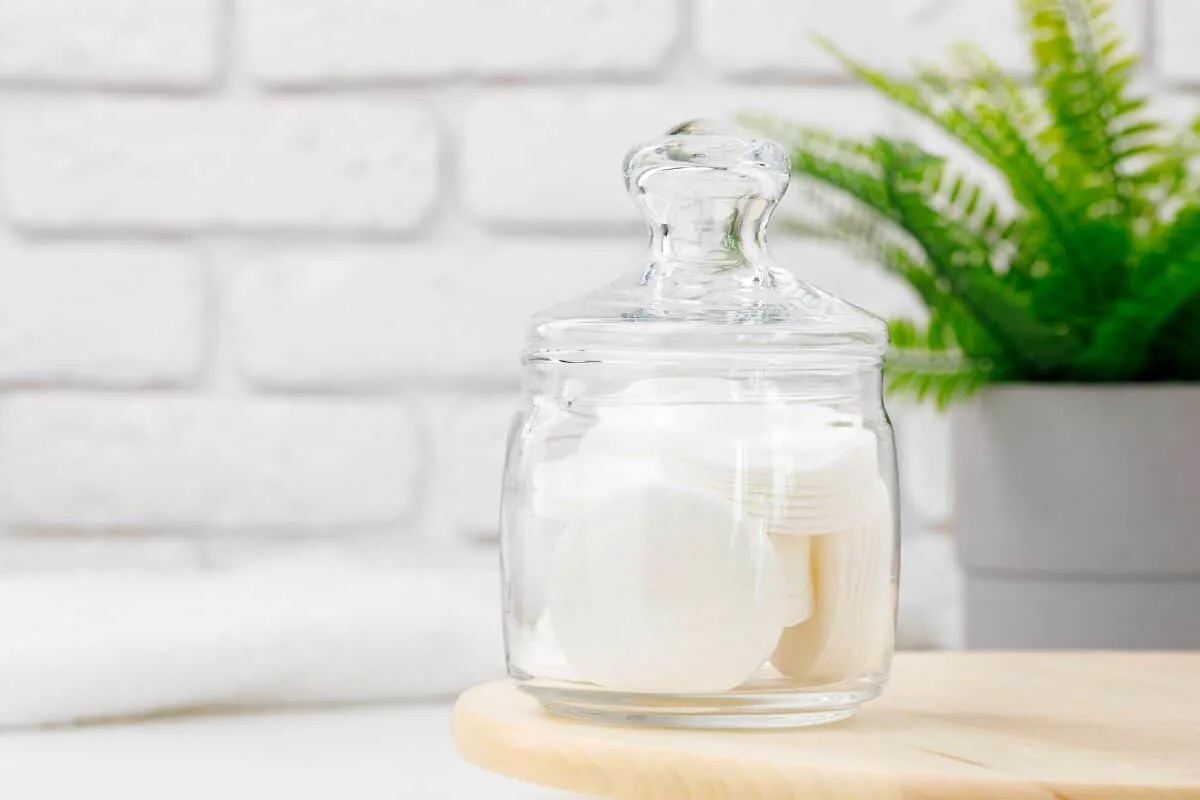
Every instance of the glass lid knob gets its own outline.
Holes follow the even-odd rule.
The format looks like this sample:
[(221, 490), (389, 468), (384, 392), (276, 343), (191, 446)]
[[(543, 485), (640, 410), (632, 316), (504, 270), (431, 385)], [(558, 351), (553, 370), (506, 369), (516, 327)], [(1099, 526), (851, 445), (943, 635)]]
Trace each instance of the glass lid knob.
[(697, 120), (678, 125), (665, 135), (633, 149), (624, 160), (626, 186), (643, 211), (654, 237), (655, 260), (716, 263), (744, 261), (746, 248), (761, 249), (767, 222), (786, 190), (789, 177), (788, 155), (781, 146), (720, 122)]

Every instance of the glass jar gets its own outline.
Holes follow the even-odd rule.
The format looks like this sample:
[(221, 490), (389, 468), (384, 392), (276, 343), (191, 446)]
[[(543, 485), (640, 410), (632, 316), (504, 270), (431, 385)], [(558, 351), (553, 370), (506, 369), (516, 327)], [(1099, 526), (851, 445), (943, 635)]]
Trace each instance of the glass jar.
[(508, 448), (502, 507), (503, 607), (508, 673), (552, 712), (588, 719), (693, 727), (793, 726), (840, 720), (882, 691), (895, 639), (898, 517), (893, 435), (882, 401), (881, 362), (888, 336), (883, 321), (794, 277), (773, 263), (765, 248), (765, 226), (788, 184), (788, 162), (780, 145), (706, 123), (688, 123), (628, 154), (625, 164), (626, 185), (649, 219), (651, 262), (610, 285), (534, 316), (523, 356), (523, 397)]

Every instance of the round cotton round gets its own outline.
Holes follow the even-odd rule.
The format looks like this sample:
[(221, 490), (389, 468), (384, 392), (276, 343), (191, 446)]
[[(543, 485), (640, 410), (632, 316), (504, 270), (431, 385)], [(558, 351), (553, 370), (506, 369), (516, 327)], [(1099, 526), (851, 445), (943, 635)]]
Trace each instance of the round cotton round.
[(623, 489), (589, 503), (584, 512), (565, 531), (557, 549), (548, 600), (550, 619), (558, 644), (581, 679), (617, 689), (648, 692), (719, 692), (736, 688), (768, 659), (786, 622), (783, 580), (771, 542), (760, 523), (742, 517), (718, 497), (687, 487), (659, 482)]

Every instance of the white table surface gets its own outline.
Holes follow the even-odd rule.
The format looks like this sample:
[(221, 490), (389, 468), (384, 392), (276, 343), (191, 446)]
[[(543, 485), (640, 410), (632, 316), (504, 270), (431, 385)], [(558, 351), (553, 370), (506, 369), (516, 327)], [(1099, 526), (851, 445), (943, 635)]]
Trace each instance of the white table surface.
[(450, 739), (448, 704), (166, 719), (139, 723), (0, 733), (0, 797), (18, 800), (76, 800), (83, 798), (134, 800), (351, 800), (449, 798), (477, 800), (564, 800), (574, 795), (528, 786), (481, 771), (457, 757)]

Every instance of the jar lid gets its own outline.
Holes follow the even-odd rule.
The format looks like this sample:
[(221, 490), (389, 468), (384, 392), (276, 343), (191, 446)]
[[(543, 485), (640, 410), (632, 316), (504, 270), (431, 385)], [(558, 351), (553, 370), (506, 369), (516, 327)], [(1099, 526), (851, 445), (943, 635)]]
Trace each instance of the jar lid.
[(775, 263), (766, 247), (766, 227), (789, 182), (788, 156), (781, 145), (720, 123), (693, 121), (677, 126), (663, 136), (634, 148), (624, 159), (626, 187), (643, 212), (650, 230), (649, 263), (607, 286), (537, 314), (530, 325), (525, 358), (570, 362), (616, 358), (656, 359), (671, 354), (682, 357), (732, 350), (745, 357), (818, 359), (828, 363), (879, 362), (887, 345), (887, 325), (874, 315), (799, 279)]

